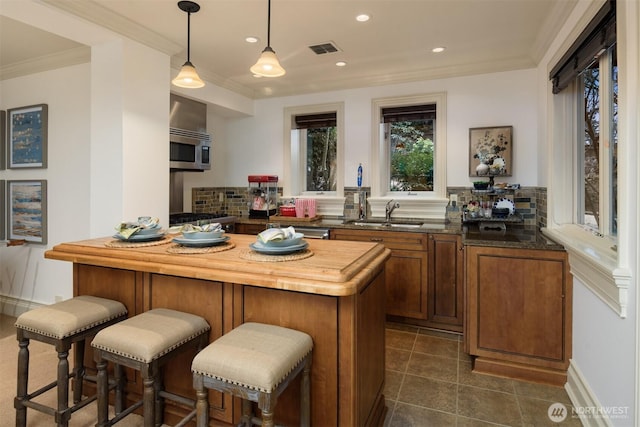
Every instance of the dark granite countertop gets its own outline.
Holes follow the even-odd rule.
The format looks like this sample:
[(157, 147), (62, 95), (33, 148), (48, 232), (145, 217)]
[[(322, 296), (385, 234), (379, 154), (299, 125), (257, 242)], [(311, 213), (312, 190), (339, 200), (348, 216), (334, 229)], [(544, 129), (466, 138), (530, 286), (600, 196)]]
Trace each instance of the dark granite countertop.
[[(314, 228), (352, 229), (378, 231), (391, 231), (417, 233), (427, 233), (458, 234), (462, 236), (462, 244), (467, 245), (529, 249), (564, 250), (564, 247), (544, 236), (537, 227), (527, 226), (520, 224), (508, 224), (507, 229), (503, 231), (480, 231), (478, 223), (463, 224), (440, 221), (420, 220), (413, 218), (394, 218), (393, 222), (397, 225), (404, 223), (412, 224), (418, 222), (423, 224), (418, 227), (414, 226), (408, 227), (396, 226), (392, 227), (383, 225), (379, 226), (370, 224), (366, 225), (357, 225), (357, 220), (336, 217), (322, 218), (316, 221), (307, 221), (303, 222), (293, 219), (291, 223), (287, 223), (287, 217), (278, 217), (277, 219), (272, 218), (268, 221), (280, 223), (282, 227), (291, 225), (295, 227)], [(247, 224), (266, 224), (268, 219), (252, 219), (239, 217), (237, 222)], [(384, 223), (384, 218), (367, 218), (368, 223)]]

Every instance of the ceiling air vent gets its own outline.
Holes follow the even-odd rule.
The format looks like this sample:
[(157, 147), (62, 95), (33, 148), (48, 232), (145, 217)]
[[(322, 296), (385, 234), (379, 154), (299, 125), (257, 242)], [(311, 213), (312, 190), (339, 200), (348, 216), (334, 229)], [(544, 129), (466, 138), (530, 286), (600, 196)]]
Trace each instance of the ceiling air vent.
[(320, 55), (330, 53), (338, 52), (339, 50), (335, 45), (333, 42), (325, 42), (327, 43), (323, 43), (315, 45), (309, 46), (309, 47), (312, 51), (318, 55)]

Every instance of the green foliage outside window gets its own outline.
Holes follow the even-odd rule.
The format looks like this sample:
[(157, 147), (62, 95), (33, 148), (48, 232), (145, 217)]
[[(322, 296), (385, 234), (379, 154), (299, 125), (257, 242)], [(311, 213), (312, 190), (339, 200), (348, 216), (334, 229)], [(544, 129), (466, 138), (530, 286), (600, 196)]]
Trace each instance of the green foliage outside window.
[(335, 125), (329, 127), (313, 128), (307, 129), (307, 156), (306, 173), (307, 191), (336, 191), (337, 185), (336, 165), (337, 147), (337, 133)]
[(415, 120), (390, 123), (389, 133), (391, 153), (390, 184), (391, 191), (433, 191), (433, 167), (434, 163), (433, 120)]

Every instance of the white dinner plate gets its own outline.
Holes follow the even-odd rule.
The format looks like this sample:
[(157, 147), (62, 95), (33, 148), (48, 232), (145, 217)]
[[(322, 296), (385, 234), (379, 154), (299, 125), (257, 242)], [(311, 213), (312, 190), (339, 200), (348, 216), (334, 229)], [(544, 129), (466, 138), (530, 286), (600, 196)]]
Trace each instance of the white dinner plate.
[(175, 237), (172, 240), (172, 241), (181, 245), (189, 247), (207, 247), (212, 246), (223, 243), (229, 240), (231, 238), (228, 236), (221, 236), (223, 237), (204, 239), (183, 238)]
[(514, 214), (515, 210), (515, 206), (513, 202), (509, 199), (504, 198), (500, 198), (495, 202), (493, 207), (496, 208), (508, 208), (510, 214)]
[(254, 242), (249, 245), (250, 248), (255, 251), (263, 254), (280, 255), (288, 254), (299, 251), (304, 249), (308, 246), (308, 242), (303, 242), (297, 245), (294, 245), (282, 247), (267, 246), (258, 242)]

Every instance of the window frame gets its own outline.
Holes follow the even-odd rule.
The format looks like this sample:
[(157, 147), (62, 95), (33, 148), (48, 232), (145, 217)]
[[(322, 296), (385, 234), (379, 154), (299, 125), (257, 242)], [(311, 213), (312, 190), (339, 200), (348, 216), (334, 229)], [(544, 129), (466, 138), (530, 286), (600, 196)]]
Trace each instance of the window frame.
[[(446, 216), (446, 207), (448, 203), (447, 192), (446, 156), (447, 150), (447, 108), (446, 104), (447, 96), (446, 92), (439, 92), (416, 95), (372, 99), (372, 125), (371, 136), (372, 170), (380, 172), (371, 175), (371, 196), (368, 200), (371, 208), (372, 216), (377, 217), (384, 216), (386, 203), (391, 200), (398, 200), (401, 206), (394, 211), (397, 216), (437, 220), (444, 220)], [(387, 144), (387, 140), (381, 135), (382, 113), (383, 108), (400, 107), (426, 104), (436, 104), (436, 119), (434, 149), (434, 190), (417, 192), (391, 192), (389, 183), (390, 169), (390, 148)]]
[[(618, 50), (618, 160), (618, 223), (617, 240), (578, 223), (577, 197), (580, 184), (577, 168), (584, 166), (578, 163), (578, 132), (583, 129), (578, 123), (579, 117), (576, 99), (583, 97), (576, 79), (562, 92), (552, 95), (552, 81), (547, 84), (548, 130), (547, 139), (548, 171), (547, 220), (548, 226), (542, 229), (543, 233), (564, 246), (568, 253), (572, 275), (582, 283), (622, 318), (626, 318), (629, 304), (629, 289), (633, 280), (632, 266), (635, 261), (636, 227), (632, 203), (635, 199), (637, 172), (635, 152), (631, 144), (636, 135), (634, 127), (637, 119), (632, 116), (633, 109), (627, 100), (635, 99), (631, 96), (638, 88), (625, 82), (625, 52), (637, 52), (639, 41), (619, 34), (616, 46)], [(596, 15), (602, 3), (593, 2), (576, 24), (573, 35)], [(617, 20), (624, 19), (619, 14)]]
[[(284, 151), (283, 156), (284, 160), (283, 169), (283, 199), (288, 199), (296, 197), (309, 197), (317, 200), (317, 213), (323, 215), (342, 215), (344, 208), (344, 137), (345, 133), (344, 118), (344, 102), (284, 107)], [(311, 192), (303, 190), (303, 184), (306, 180), (306, 173), (304, 167), (307, 153), (300, 150), (293, 151), (291, 145), (295, 142), (292, 137), (292, 130), (295, 130), (295, 117), (302, 115), (333, 113), (334, 111), (336, 115), (336, 129), (337, 141), (336, 164), (336, 192)]]

